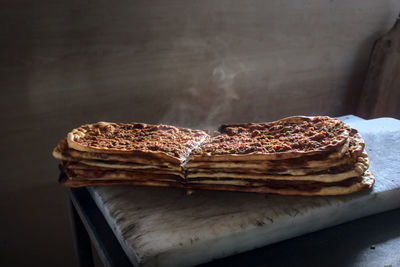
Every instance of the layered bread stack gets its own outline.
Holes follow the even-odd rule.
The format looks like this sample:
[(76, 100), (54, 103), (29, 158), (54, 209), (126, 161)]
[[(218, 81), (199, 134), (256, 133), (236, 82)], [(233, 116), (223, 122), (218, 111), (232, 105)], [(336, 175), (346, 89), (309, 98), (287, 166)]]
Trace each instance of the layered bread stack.
[(98, 122), (98, 123), (84, 125), (68, 133), (67, 138), (60, 141), (53, 151), (53, 156), (62, 161), (62, 166), (66, 176), (61, 179), (62, 185), (74, 187), (92, 185), (124, 184), (154, 186), (179, 186), (185, 182), (184, 172), (182, 166), (192, 150), (197, 148), (208, 136), (204, 131), (187, 129), (166, 125), (153, 125), (141, 123), (131, 123), (127, 124), (117, 123)]
[(255, 123), (224, 125), (220, 127), (218, 134), (212, 137), (191, 155), (191, 159), (185, 166), (187, 170), (186, 182), (197, 188), (207, 188), (212, 184), (221, 189), (241, 191), (298, 195), (331, 195), (351, 193), (372, 186), (374, 179), (371, 173), (367, 171), (369, 163), (367, 155), (364, 151), (364, 141), (354, 128), (352, 129), (340, 120), (327, 117), (316, 117), (312, 118), (296, 116), (269, 123)]
[(172, 186), (190, 189), (200, 189), (223, 190), (294, 195), (331, 195), (346, 194), (372, 187), (375, 178), (368, 170), (368, 157), (364, 150), (364, 141), (358, 133), (340, 120), (327, 117), (309, 117), (295, 116), (272, 122), (223, 125), (212, 136), (201, 130), (194, 130), (165, 125), (153, 125), (138, 123), (123, 124), (102, 122), (82, 126), (70, 132), (65, 140), (61, 141), (52, 153), (56, 158), (61, 159), (65, 175), (62, 179), (62, 183), (67, 186), (126, 184), (154, 186)]

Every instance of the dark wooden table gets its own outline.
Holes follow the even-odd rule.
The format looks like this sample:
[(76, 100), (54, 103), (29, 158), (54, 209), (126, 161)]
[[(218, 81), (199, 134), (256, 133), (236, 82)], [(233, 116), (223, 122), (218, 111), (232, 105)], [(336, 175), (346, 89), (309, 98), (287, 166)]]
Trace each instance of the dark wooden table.
[[(264, 247), (223, 259), (213, 261), (203, 266), (388, 266), (400, 266), (400, 209), (391, 211), (360, 219), (323, 230)], [(92, 243), (105, 266), (133, 266), (130, 262), (99, 209), (86, 188), (68, 189), (71, 205), (71, 215), (74, 227), (78, 260), (81, 266), (93, 266), (93, 260), (91, 247)]]

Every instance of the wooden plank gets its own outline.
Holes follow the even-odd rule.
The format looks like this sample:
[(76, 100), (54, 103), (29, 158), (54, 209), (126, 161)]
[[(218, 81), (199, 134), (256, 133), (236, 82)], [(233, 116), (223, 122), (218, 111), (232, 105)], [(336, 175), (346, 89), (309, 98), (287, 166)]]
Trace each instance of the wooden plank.
[(392, 29), (376, 42), (372, 53), (369, 67), (358, 109), (358, 115), (365, 118), (370, 118), (386, 116), (400, 118), (400, 18), (398, 18)]

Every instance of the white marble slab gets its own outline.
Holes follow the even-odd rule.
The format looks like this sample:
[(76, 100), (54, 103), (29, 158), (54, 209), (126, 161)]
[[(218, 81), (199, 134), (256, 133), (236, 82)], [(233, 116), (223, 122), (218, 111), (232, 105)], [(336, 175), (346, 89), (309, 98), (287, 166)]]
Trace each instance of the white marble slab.
[(199, 191), (190, 196), (185, 196), (181, 190), (172, 188), (153, 188), (124, 186), (114, 187), (91, 187), (90, 191), (128, 256), (135, 265), (148, 266), (187, 266), (199, 264), (218, 258), (224, 257), (311, 232), (369, 215), (400, 207), (400, 168), (397, 162), (400, 158), (400, 121), (389, 118), (383, 118), (372, 120), (363, 120), (354, 116), (344, 116), (343, 119), (360, 131), (366, 141), (371, 163), (371, 169), (376, 176), (376, 183), (372, 190), (346, 196), (330, 197), (300, 197), (214, 191)]

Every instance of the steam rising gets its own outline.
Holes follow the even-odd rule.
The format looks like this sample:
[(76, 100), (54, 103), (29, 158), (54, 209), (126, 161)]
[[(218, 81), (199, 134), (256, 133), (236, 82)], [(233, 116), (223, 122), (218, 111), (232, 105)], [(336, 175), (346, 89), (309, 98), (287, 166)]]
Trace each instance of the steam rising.
[(229, 67), (223, 62), (217, 66), (212, 68), (211, 67), (209, 72), (201, 72), (193, 76), (193, 86), (179, 90), (179, 95), (172, 100), (170, 107), (164, 116), (162, 122), (167, 123), (171, 123), (182, 126), (209, 129), (214, 129), (223, 122), (230, 118), (235, 107), (235, 103), (239, 101), (240, 97), (235, 87), (235, 83), (237, 76), (244, 71), (244, 67), (240, 64), (235, 68)]

